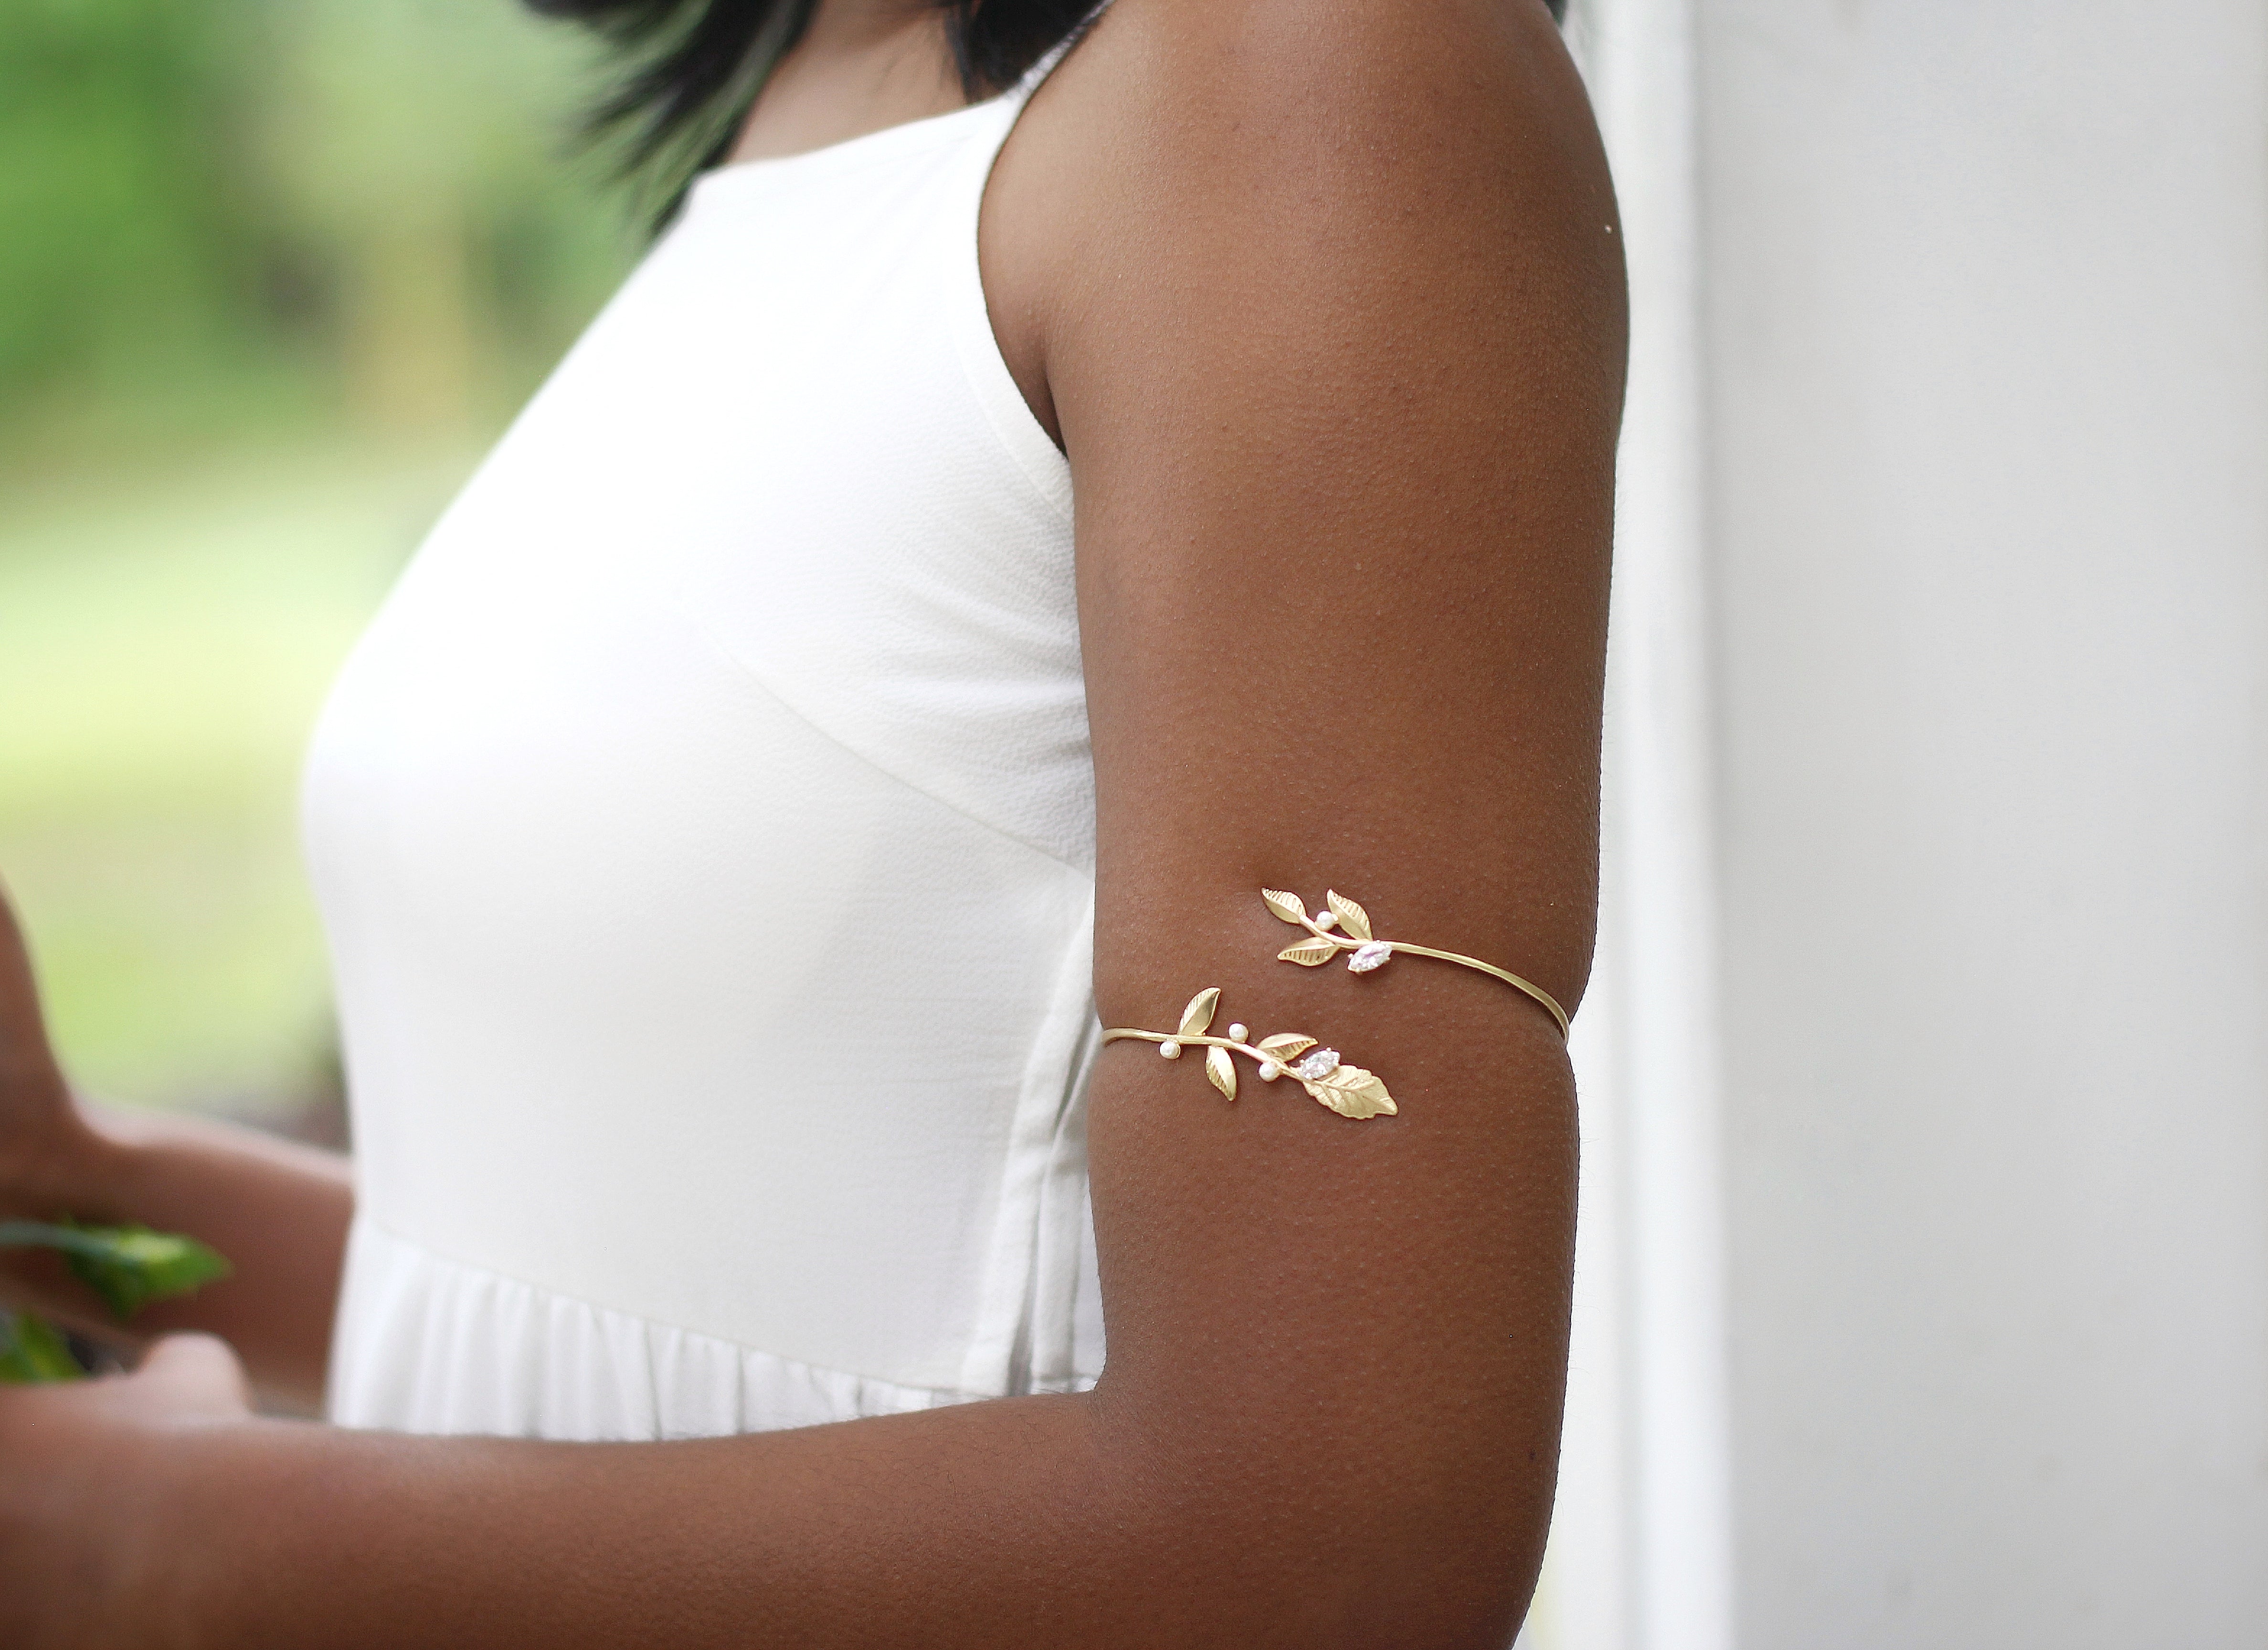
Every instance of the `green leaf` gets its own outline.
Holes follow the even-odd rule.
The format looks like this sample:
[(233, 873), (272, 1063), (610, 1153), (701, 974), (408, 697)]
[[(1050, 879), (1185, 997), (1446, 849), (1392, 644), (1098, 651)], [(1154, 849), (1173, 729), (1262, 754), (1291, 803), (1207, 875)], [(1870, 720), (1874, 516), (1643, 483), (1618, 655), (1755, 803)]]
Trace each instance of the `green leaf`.
[(69, 1221), (56, 1224), (0, 1222), (0, 1248), (48, 1248), (61, 1251), (74, 1275), (100, 1295), (119, 1319), (130, 1318), (150, 1302), (186, 1294), (231, 1274), (231, 1264), (212, 1249), (190, 1238), (158, 1233), (140, 1226), (113, 1227), (83, 1226)]
[(39, 1384), (82, 1379), (85, 1374), (60, 1333), (44, 1321), (33, 1315), (0, 1312), (0, 1384)]

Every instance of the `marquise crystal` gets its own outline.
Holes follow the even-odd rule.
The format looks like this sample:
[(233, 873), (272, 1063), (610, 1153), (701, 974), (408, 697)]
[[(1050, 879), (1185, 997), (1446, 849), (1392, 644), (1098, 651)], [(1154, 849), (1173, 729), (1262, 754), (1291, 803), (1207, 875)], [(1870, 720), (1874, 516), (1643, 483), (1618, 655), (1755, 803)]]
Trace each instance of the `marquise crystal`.
[(1177, 1030), (1169, 1034), (1125, 1027), (1104, 1031), (1105, 1042), (1135, 1038), (1153, 1043), (1166, 1059), (1178, 1059), (1189, 1048), (1203, 1049), (1207, 1079), (1231, 1102), (1237, 1098), (1237, 1071), (1232, 1056), (1241, 1055), (1254, 1061), (1263, 1079), (1272, 1082), (1287, 1074), (1295, 1077), (1316, 1102), (1344, 1117), (1358, 1121), (1396, 1114), (1396, 1107), (1383, 1081), (1373, 1072), (1343, 1061), (1336, 1050), (1318, 1047), (1318, 1039), (1300, 1032), (1280, 1032), (1249, 1044), (1250, 1028), (1240, 1022), (1231, 1023), (1231, 1039), (1207, 1035), (1219, 1006), (1220, 990), (1210, 987), (1195, 997), (1182, 1013)]
[(1310, 916), (1302, 896), (1283, 889), (1262, 888), (1262, 899), (1271, 914), (1287, 925), (1306, 930), (1312, 937), (1279, 952), (1278, 960), (1307, 968), (1321, 968), (1342, 952), (1351, 953), (1350, 971), (1363, 975), (1381, 968), (1397, 953), (1418, 954), (1486, 973), (1519, 991), (1547, 1012), (1565, 1037), (1570, 1030), (1569, 1016), (1562, 1005), (1545, 990), (1509, 970), (1470, 956), (1403, 941), (1385, 942), (1374, 932), (1370, 913), (1358, 902), (1329, 890), (1324, 909)]

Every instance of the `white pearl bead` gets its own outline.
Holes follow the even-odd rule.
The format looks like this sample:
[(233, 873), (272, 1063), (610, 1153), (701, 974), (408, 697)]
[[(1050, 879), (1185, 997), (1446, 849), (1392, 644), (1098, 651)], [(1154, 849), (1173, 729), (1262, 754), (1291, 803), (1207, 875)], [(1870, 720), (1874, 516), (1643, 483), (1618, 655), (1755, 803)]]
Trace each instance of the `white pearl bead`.
[(1263, 1064), (1259, 1068), (1258, 1074), (1263, 1081), (1274, 1082), (1282, 1074), (1282, 1067), (1272, 1060)]
[(1160, 1057), (1169, 1060), (1179, 1058), (1182, 1053), (1182, 1046), (1179, 1042), (1168, 1041), (1160, 1044), (1159, 1050)]
[(1317, 914), (1314, 919), (1314, 925), (1320, 929), (1329, 930), (1336, 926), (1338, 919), (1336, 914), (1327, 910)]
[(1248, 1027), (1241, 1023), (1233, 1023), (1227, 1029), (1228, 1038), (1232, 1041), (1241, 1042), (1247, 1041), (1250, 1034)]

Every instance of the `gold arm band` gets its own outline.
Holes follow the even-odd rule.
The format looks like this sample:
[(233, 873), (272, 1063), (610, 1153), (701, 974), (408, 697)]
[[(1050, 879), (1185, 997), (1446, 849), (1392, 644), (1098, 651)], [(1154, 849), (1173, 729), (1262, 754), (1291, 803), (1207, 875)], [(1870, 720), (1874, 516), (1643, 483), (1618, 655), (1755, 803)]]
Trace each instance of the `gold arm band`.
[(1164, 1058), (1177, 1059), (1186, 1047), (1204, 1047), (1207, 1079), (1232, 1102), (1238, 1097), (1238, 1071), (1232, 1055), (1241, 1055), (1257, 1063), (1260, 1079), (1271, 1082), (1286, 1074), (1295, 1079), (1315, 1101), (1339, 1115), (1359, 1121), (1398, 1111), (1383, 1081), (1368, 1071), (1343, 1062), (1336, 1050), (1318, 1046), (1318, 1039), (1298, 1033), (1281, 1033), (1253, 1041), (1246, 1026), (1230, 1024), (1226, 1038), (1209, 1035), (1221, 995), (1219, 988), (1209, 988), (1192, 998), (1182, 1016), (1178, 1031), (1170, 1034), (1126, 1028), (1107, 1029), (1104, 1041), (1136, 1040), (1156, 1043)]
[(1396, 953), (1407, 953), (1455, 963), (1491, 976), (1516, 988), (1544, 1008), (1557, 1023), (1564, 1037), (1570, 1034), (1570, 1017), (1557, 1000), (1541, 987), (1507, 970), (1471, 957), (1405, 942), (1381, 940), (1374, 936), (1369, 915), (1361, 905), (1332, 891), (1327, 893), (1326, 910), (1311, 917), (1298, 895), (1265, 888), (1261, 895), (1271, 913), (1287, 924), (1306, 928), (1312, 937), (1281, 952), (1278, 959), (1307, 967), (1320, 967), (1344, 953), (1351, 953), (1349, 969), (1361, 975), (1383, 967)]

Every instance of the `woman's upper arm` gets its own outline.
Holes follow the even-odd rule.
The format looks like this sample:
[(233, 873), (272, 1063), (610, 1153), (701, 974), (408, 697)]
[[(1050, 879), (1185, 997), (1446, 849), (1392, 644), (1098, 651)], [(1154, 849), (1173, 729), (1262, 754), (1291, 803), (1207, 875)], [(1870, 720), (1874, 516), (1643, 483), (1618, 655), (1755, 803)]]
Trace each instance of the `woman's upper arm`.
[(1581, 90), (1540, 0), (1122, 0), (1035, 103), (1004, 159), (986, 214), (986, 262), (1005, 349), (1065, 444), (1075, 477), (1082, 623), (1098, 787), (1098, 1000), (1106, 1024), (1168, 1031), (1197, 990), (1222, 987), (1219, 1023), (1314, 1035), (1387, 1080), (1399, 1114), (1350, 1122), (1245, 1064), (1233, 1104), (1207, 1085), (1201, 1064), (1123, 1042), (1102, 1053), (1090, 1118), (1094, 1190), (1111, 1352), (1098, 1411), (1138, 1433), (1189, 1520), (1191, 1600), (1219, 1565), (1291, 1577), (1318, 1624), (1396, 1610), (1395, 1644), (1429, 1643), (1407, 1611), (1439, 1612), (1445, 1641), (1524, 1595), (1549, 1503), (1564, 1363), (1575, 1155), (1572, 1089), (1558, 1027), (1513, 988), (1451, 964), (1404, 956), (1366, 976), (1275, 961), (1294, 937), (1261, 903), (1261, 888), (1353, 895), (1388, 936), (1479, 957), (1529, 977), (1573, 1007), (1593, 943), (1600, 697), (1624, 313), (1613, 203)]

